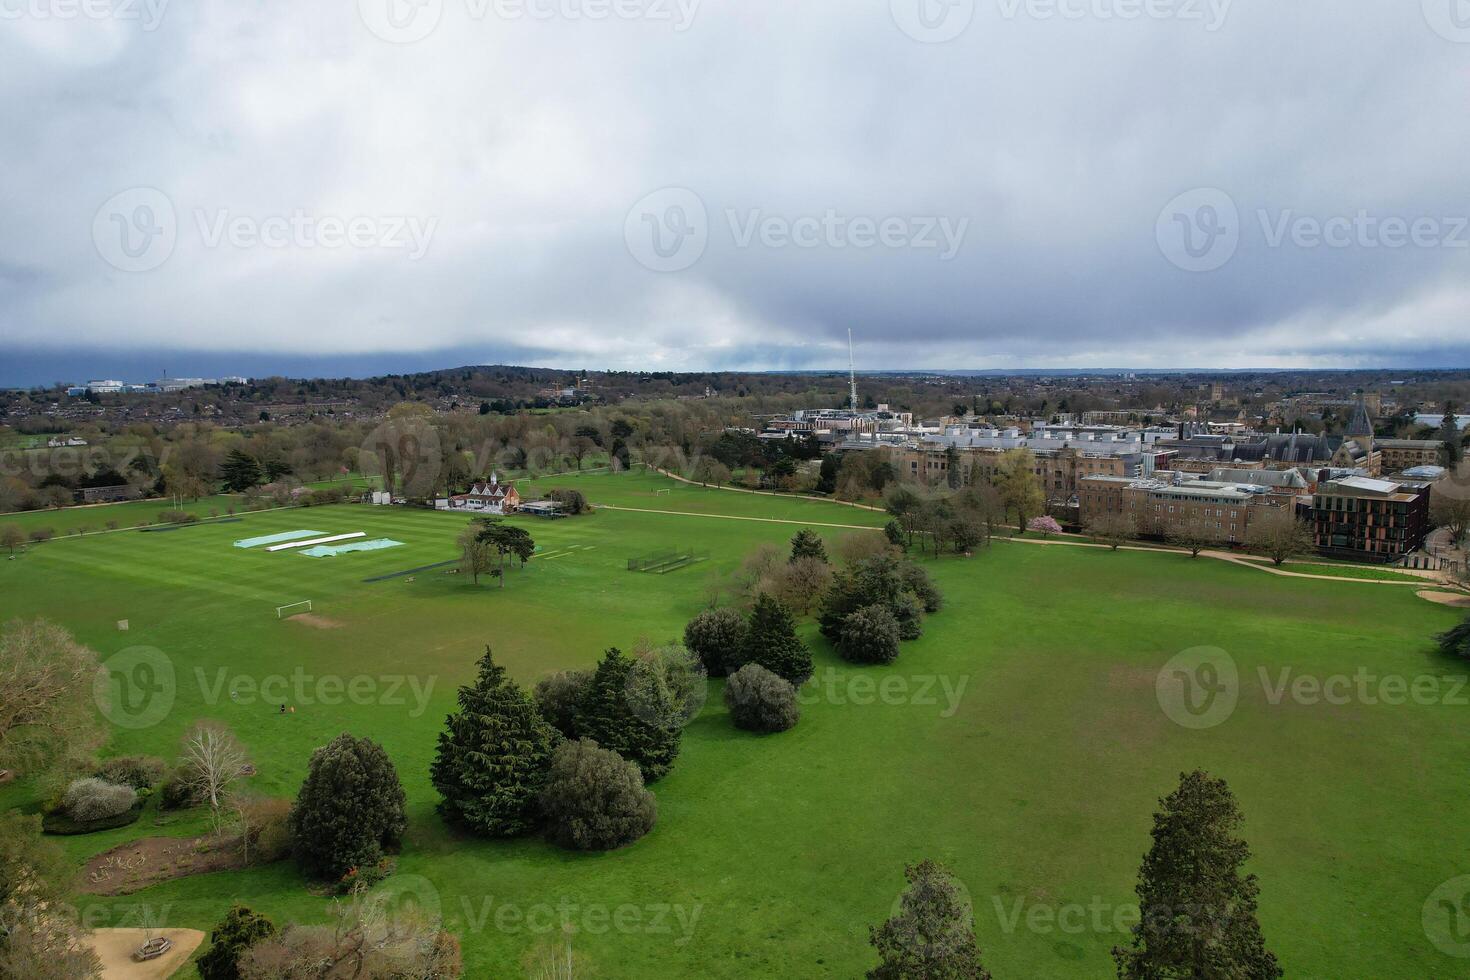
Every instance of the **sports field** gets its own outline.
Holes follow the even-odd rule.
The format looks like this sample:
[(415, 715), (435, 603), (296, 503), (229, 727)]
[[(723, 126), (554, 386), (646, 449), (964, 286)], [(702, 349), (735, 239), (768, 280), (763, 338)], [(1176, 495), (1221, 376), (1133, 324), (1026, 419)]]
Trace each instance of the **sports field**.
[[(599, 978), (856, 976), (873, 963), (866, 928), (885, 919), (902, 888), (902, 865), (930, 856), (948, 864), (969, 888), (984, 962), (998, 979), (1106, 977), (1155, 808), (1183, 769), (1204, 768), (1228, 780), (1246, 813), (1266, 937), (1290, 977), (1418, 978), (1463, 975), (1464, 964), (1434, 947), (1420, 919), (1438, 885), (1470, 871), (1463, 816), (1470, 807), (1463, 666), (1438, 657), (1429, 638), (1461, 615), (1415, 598), (1413, 588), (1283, 578), (1236, 565), (1173, 555), (1001, 542), (974, 558), (929, 563), (949, 601), (891, 668), (847, 668), (807, 624), (819, 669), (798, 727), (764, 739), (731, 728), (714, 682), (704, 712), (688, 727), (675, 771), (656, 786), (659, 826), (630, 848), (604, 855), (571, 854), (533, 839), (495, 844), (452, 835), (437, 818), (427, 770), (444, 717), (486, 643), (524, 684), (554, 670), (592, 665), (606, 646), (673, 638), (702, 606), (709, 580), (761, 542), (782, 543), (806, 523), (832, 539), (882, 526), (885, 515), (833, 504), (689, 487), (647, 474), (548, 477), (541, 486), (575, 486), (603, 508), (585, 518), (524, 522), (542, 550), (524, 571), (509, 571), (504, 588), (446, 572), (464, 516), (352, 505), (246, 514), (240, 522), (59, 539), (0, 565), (0, 617), (43, 615), (63, 623), (106, 658), (133, 646), (157, 648), (174, 672), (156, 725), (118, 732), (111, 749), (175, 757), (180, 736), (196, 718), (223, 719), (247, 742), (259, 771), (251, 787), (269, 795), (294, 796), (311, 751), (345, 729), (384, 743), (409, 792), (410, 827), (396, 885), (436, 904), (463, 941), (467, 976), (509, 977), (562, 916), (578, 924), (573, 944)], [(328, 900), (309, 894), (292, 864), (173, 881), (124, 898), (79, 901), (105, 926), (145, 903), (170, 926), (209, 929), (236, 900), (283, 920), (326, 921)], [(1155, 687), (1160, 668), (1182, 650), (1221, 647), (1239, 669), (1238, 706), (1215, 727), (1193, 730), (1169, 720)], [(1442, 678), (1437, 697), (1402, 703), (1353, 696), (1341, 705), (1275, 693), (1283, 670), (1295, 677)], [(306, 529), (402, 542), (402, 546), (317, 559), (232, 542)], [(133, 837), (199, 833), (199, 815), (154, 827), (152, 810), (140, 824), (63, 842), (77, 861)], [(676, 548), (709, 551), (711, 559), (663, 576), (627, 572), (628, 557)], [(277, 620), (277, 605), (312, 600), (311, 620)], [(23, 784), (0, 787), (0, 807), (33, 802)]]

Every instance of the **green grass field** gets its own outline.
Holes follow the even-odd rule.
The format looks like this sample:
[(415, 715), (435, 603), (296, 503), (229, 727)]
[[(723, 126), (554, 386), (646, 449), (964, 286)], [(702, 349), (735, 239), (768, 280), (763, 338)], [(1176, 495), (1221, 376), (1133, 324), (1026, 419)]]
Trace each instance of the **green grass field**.
[[(832, 539), (883, 525), (885, 515), (826, 503), (688, 487), (648, 474), (555, 476), (528, 487), (575, 486), (606, 508), (580, 519), (525, 522), (542, 551), (502, 589), (437, 569), (375, 582), (365, 580), (453, 559), (463, 516), (352, 505), (248, 514), (238, 523), (60, 539), (0, 565), (0, 617), (44, 615), (65, 624), (105, 658), (136, 645), (159, 649), (174, 669), (171, 707), (155, 726), (117, 732), (110, 751), (175, 756), (180, 735), (198, 717), (224, 720), (248, 743), (260, 772), (251, 787), (269, 795), (294, 796), (311, 751), (345, 729), (383, 742), (408, 790), (411, 824), (396, 880), (435, 899), (464, 944), (467, 977), (512, 976), (562, 913), (579, 925), (572, 943), (601, 978), (856, 976), (873, 963), (866, 928), (885, 919), (902, 888), (902, 865), (930, 856), (948, 863), (969, 889), (985, 963), (998, 979), (1110, 977), (1113, 912), (1128, 905), (1156, 803), (1185, 769), (1200, 767), (1227, 778), (1245, 810), (1265, 936), (1290, 977), (1418, 978), (1463, 975), (1463, 964), (1434, 948), (1420, 924), (1424, 901), (1440, 883), (1470, 871), (1462, 823), (1470, 795), (1464, 760), (1465, 692), (1424, 703), (1320, 703), (1272, 696), (1282, 669), (1292, 676), (1465, 677), (1464, 666), (1438, 657), (1430, 638), (1460, 615), (1416, 598), (1412, 589), (1284, 578), (1225, 563), (1171, 555), (999, 542), (978, 557), (929, 563), (949, 602), (891, 668), (849, 669), (807, 623), (819, 670), (796, 730), (762, 739), (732, 729), (714, 682), (705, 710), (687, 729), (675, 772), (655, 786), (660, 822), (649, 837), (610, 855), (571, 854), (534, 839), (489, 843), (449, 833), (437, 817), (427, 771), (444, 717), (486, 643), (525, 685), (556, 669), (592, 665), (606, 646), (673, 638), (701, 607), (710, 574), (731, 571), (756, 544), (785, 542), (805, 522)], [(116, 924), (142, 903), (174, 925), (209, 929), (236, 900), (283, 920), (326, 921), (328, 900), (309, 894), (290, 862), (169, 882), (125, 898), (79, 901), (99, 925)], [(1154, 679), (1173, 655), (1201, 644), (1223, 648), (1240, 670), (1239, 704), (1223, 724), (1199, 731), (1178, 726), (1161, 710)], [(404, 547), (321, 559), (232, 548), (235, 539), (297, 529), (394, 538)], [(132, 827), (63, 841), (76, 862), (135, 836), (197, 834), (204, 822), (196, 813), (155, 825), (152, 811)], [(626, 571), (628, 556), (684, 547), (710, 550), (711, 561), (658, 577)], [(360, 697), (299, 698), (288, 683), (296, 674), (358, 682)], [(308, 598), (320, 622), (277, 621), (275, 606)], [(31, 786), (0, 786), (0, 806), (34, 805)], [(253, 694), (278, 677), (288, 682), (280, 699)]]

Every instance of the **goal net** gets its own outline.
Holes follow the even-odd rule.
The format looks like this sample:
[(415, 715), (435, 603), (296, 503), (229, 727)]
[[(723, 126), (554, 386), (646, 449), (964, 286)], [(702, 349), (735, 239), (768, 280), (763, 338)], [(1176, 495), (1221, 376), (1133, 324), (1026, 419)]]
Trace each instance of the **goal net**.
[(276, 607), (278, 619), (283, 619), (290, 615), (312, 612), (312, 600), (308, 600), (299, 602)]

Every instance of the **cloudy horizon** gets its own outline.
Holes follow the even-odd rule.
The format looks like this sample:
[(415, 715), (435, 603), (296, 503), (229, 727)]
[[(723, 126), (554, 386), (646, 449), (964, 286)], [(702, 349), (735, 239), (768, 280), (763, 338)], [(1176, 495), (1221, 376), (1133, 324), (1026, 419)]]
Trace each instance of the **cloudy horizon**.
[(1355, 5), (1216, 0), (820, 0), (797, 7), (764, 0), (339, 0), (305, 9), (282, 2), (177, 4), (162, 0), (0, 0), (0, 164), (0, 385), (77, 380), (155, 360), (175, 374), (394, 374), (469, 363), (654, 370), (822, 369), (844, 365), (850, 327), (863, 369), (1470, 367), (1470, 202), (1462, 173), (1469, 143), (1470, 24), (1451, 0)]

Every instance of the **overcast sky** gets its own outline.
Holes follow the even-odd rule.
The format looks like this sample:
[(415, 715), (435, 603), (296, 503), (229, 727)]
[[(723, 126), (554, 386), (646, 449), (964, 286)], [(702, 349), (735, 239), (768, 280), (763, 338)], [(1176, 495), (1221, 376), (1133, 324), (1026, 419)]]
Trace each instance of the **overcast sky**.
[(99, 373), (123, 356), (171, 358), (175, 368), (312, 364), (324, 373), (482, 362), (662, 369), (844, 366), (849, 327), (863, 368), (1470, 366), (1470, 4), (1465, 0), (590, 0), (0, 0), (0, 384)]

